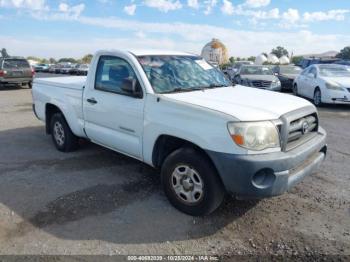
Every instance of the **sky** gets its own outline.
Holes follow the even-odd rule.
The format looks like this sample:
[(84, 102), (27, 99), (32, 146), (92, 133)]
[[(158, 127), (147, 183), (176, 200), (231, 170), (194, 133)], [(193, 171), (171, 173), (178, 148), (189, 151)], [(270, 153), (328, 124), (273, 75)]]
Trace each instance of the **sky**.
[(101, 49), (162, 49), (183, 51), (200, 54), (202, 47), (213, 38), (218, 38), (227, 46), (230, 55), (242, 57), (256, 56), (263, 52), (267, 53), (280, 44), (296, 55), (301, 54), (320, 53), (332, 50), (338, 51), (344, 47), (350, 45), (350, 0), (184, 0), (0, 0), (0, 48), (6, 48), (11, 55), (34, 56), (49, 58), (71, 57), (78, 58)]

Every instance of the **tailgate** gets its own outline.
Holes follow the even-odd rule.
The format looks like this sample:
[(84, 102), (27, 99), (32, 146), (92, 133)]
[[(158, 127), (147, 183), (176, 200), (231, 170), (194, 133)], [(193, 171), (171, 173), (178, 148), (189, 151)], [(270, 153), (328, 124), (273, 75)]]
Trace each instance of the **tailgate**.
[(4, 76), (5, 80), (7, 78), (30, 78), (32, 77), (32, 73), (31, 69), (6, 69), (6, 74)]

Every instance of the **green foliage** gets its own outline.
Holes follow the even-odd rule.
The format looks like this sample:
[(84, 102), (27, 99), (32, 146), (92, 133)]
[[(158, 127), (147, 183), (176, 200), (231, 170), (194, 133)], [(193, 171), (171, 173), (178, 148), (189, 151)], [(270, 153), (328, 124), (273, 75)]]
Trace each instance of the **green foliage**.
[(350, 46), (346, 46), (348, 47), (343, 48), (340, 52), (336, 57), (338, 58), (345, 59), (350, 59)]
[(303, 58), (302, 56), (293, 56), (291, 60), (291, 64), (292, 63), (296, 65), (298, 65), (301, 61)]
[(285, 56), (289, 56), (289, 52), (284, 47), (278, 46), (276, 48), (272, 49), (271, 53), (276, 55), (279, 59), (280, 58), (285, 55)]
[(56, 59), (52, 58), (48, 58), (50, 59), (48, 60), (50, 64), (56, 64), (57, 63)]
[(81, 59), (82, 63), (86, 64), (90, 64), (91, 60), (92, 60), (93, 56), (92, 54), (88, 54), (86, 55)]
[(29, 56), (28, 55), (27, 60), (31, 60), (35, 61), (39, 63), (41, 63), (41, 60), (43, 59), (33, 56)]
[(60, 63), (75, 63), (78, 61), (76, 59), (72, 58), (62, 58), (57, 61)]
[(229, 60), (231, 64), (234, 64), (235, 62), (235, 58), (234, 57), (230, 57)]
[(249, 61), (255, 62), (256, 58), (253, 56), (251, 56), (246, 59)]

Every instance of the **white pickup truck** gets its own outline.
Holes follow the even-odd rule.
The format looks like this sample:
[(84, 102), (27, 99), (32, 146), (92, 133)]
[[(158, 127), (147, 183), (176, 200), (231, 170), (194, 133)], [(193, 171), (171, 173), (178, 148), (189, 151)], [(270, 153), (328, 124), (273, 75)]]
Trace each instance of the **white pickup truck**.
[(231, 84), (221, 72), (196, 55), (178, 52), (150, 51), (137, 52), (121, 51), (100, 51), (95, 54), (87, 77), (68, 77), (35, 79), (32, 92), (34, 102), (33, 106), (36, 116), (46, 122), (46, 132), (52, 135), (53, 141), (58, 150), (68, 152), (77, 148), (79, 138), (84, 138), (100, 145), (142, 161), (160, 170), (164, 190), (171, 203), (180, 210), (190, 215), (204, 215), (213, 211), (222, 203), (225, 193), (230, 193), (239, 198), (261, 198), (279, 195), (285, 192), (306, 176), (314, 172), (324, 159), (327, 151), (325, 131), (320, 127), (317, 109), (306, 100), (289, 95)]

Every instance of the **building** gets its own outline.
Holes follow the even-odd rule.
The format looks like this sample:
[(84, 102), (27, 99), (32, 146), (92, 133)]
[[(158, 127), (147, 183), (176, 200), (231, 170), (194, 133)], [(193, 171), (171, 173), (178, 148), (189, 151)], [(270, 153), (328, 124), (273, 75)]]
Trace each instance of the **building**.
[(211, 42), (207, 43), (203, 48), (201, 54), (202, 57), (207, 61), (213, 64), (220, 65), (227, 63), (228, 63), (229, 60), (228, 51), (225, 45), (219, 40), (214, 38)]

